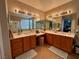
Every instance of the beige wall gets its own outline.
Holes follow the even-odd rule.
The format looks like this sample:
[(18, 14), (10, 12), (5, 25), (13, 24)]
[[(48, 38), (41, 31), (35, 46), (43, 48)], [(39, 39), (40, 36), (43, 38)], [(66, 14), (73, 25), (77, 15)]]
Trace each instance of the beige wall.
[(79, 0), (71, 0), (73, 1), (73, 5), (76, 12), (79, 12)]
[(58, 13), (63, 11), (72, 10), (72, 12), (75, 12), (73, 6), (72, 2), (70, 2), (68, 3), (55, 8), (50, 10), (46, 12), (46, 15), (50, 15), (54, 13)]
[(57, 12), (64, 11), (68, 9), (72, 9), (70, 10), (74, 11), (72, 7), (73, 7), (72, 4), (72, 2), (70, 2), (61, 6), (58, 7), (50, 10), (46, 12), (45, 13), (37, 9), (33, 8), (33, 7), (22, 3), (16, 0), (8, 0), (8, 7), (9, 11), (12, 11), (17, 8), (21, 10), (22, 11), (26, 10), (27, 11), (36, 13), (40, 15), (41, 19), (45, 19), (47, 15), (49, 15)]
[(76, 13), (71, 15), (72, 19), (72, 24), (71, 29), (72, 27), (71, 31), (74, 32), (76, 31), (77, 24), (76, 23)]
[(78, 22), (79, 18), (78, 20), (79, 16), (79, 0), (73, 0), (73, 5), (75, 10), (77, 14), (77, 15), (76, 18), (77, 16), (76, 22), (76, 26), (77, 24), (76, 28), (78, 28), (79, 27)]
[(44, 19), (45, 16), (43, 12), (39, 10), (27, 5), (17, 1), (18, 0), (8, 0), (8, 8), (10, 12), (14, 12), (12, 11), (17, 8), (21, 10), (21, 11), (25, 11), (26, 9), (26, 11), (35, 13), (39, 14), (41, 19)]

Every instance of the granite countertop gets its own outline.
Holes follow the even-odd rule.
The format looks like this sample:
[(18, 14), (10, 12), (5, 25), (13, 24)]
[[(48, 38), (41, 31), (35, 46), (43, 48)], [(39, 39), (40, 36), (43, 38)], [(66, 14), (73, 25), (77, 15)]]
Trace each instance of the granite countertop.
[(74, 38), (75, 34), (75, 33), (68, 32), (64, 32), (56, 31), (57, 32), (53, 31), (45, 31), (45, 33), (53, 34), (58, 35), (69, 37)]
[(47, 30), (49, 31), (46, 31), (42, 33), (37, 33), (33, 32), (32, 34), (32, 32), (23, 34), (17, 35), (19, 34), (13, 34), (13, 39), (22, 38), (23, 37), (35, 35), (38, 36), (46, 34), (45, 33), (58, 35), (63, 36), (74, 38), (75, 34), (70, 32), (71, 33), (62, 32), (58, 31), (60, 32), (51, 31)]
[(36, 33), (29, 33), (27, 34), (18, 34), (20, 35), (16, 34), (13, 34), (13, 39), (21, 38), (24, 37), (34, 35), (36, 35)]
[(38, 36), (46, 34), (44, 33), (37, 33), (39, 34), (35, 33), (25, 33), (27, 34), (23, 34), (17, 35), (19, 34), (13, 34), (13, 38), (11, 39), (15, 39), (25, 37), (34, 35)]
[(36, 36), (44, 35), (46, 33), (39, 33), (37, 34), (36, 32)]

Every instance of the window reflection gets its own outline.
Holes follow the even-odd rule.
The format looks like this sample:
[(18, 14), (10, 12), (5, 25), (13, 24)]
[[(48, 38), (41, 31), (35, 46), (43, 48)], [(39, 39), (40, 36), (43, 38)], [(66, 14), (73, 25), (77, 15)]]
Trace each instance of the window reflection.
[(22, 30), (29, 29), (29, 20), (22, 19), (20, 24), (21, 26), (21, 28)]

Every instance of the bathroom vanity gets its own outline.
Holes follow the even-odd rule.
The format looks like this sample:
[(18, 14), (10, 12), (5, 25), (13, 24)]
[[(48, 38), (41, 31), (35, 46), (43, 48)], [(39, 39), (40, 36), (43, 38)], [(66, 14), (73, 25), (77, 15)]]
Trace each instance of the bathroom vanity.
[[(35, 21), (34, 18), (30, 17), (31, 18), (26, 18), (29, 16), (25, 17), (22, 17), (25, 15), (22, 16), (18, 14), (12, 13), (10, 15), (10, 19), (9, 23), (10, 27), (9, 25), (11, 31), (14, 33), (18, 33), (17, 34), (13, 34), (13, 38), (10, 40), (11, 44), (11, 50), (13, 59), (15, 59), (15, 57), (23, 53), (28, 51), (29, 50), (37, 47), (37, 45), (38, 41), (42, 42), (45, 41), (43, 42), (51, 46), (54, 46), (67, 52), (71, 53), (73, 48), (73, 39), (75, 34), (70, 32), (63, 32), (62, 28), (60, 27), (64, 27), (63, 26), (61, 22), (61, 19), (59, 18), (54, 18), (58, 20), (55, 21), (51, 20), (53, 21), (45, 20)], [(43, 36), (44, 40), (40, 39), (42, 40), (38, 39), (42, 36)], [(35, 33), (38, 32), (39, 29), (40, 30), (39, 33)], [(74, 32), (73, 29), (72, 31)], [(12, 36), (11, 34), (10, 36)], [(17, 18), (18, 17), (20, 18)]]
[(46, 42), (50, 45), (54, 46), (67, 52), (71, 53), (72, 51), (73, 46), (73, 42), (74, 34), (72, 33), (59, 32), (55, 33), (57, 32), (46, 31)]
[(37, 43), (36, 45), (37, 42), (36, 39), (37, 41), (36, 37), (38, 37), (39, 35), (39, 37), (43, 35), (44, 35), (45, 39), (46, 40), (43, 40), (47, 42), (44, 42), (51, 46), (54, 46), (67, 52), (71, 53), (73, 48), (73, 43), (74, 33), (71, 33), (59, 32), (50, 31), (46, 31), (42, 33), (37, 33), (39, 34), (35, 33), (25, 34), (15, 35), (14, 34), (13, 39), (9, 40), (11, 41), (11, 48), (13, 59), (17, 56), (25, 52), (26, 52), (31, 49), (37, 47)]
[(16, 36), (16, 37), (10, 40), (11, 44), (11, 48), (12, 54), (13, 59), (15, 59), (15, 57), (31, 49), (36, 47), (36, 35), (32, 34), (34, 35), (28, 35), (24, 36), (20, 35), (21, 36)]

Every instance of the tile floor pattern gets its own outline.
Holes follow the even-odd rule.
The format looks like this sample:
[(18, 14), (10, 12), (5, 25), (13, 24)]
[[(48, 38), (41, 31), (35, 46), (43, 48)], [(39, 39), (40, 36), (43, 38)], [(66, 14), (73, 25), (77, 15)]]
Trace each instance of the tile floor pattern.
[[(34, 49), (37, 53), (35, 57), (31, 58), (34, 59), (64, 59), (62, 58), (49, 50), (48, 47), (50, 46), (46, 45), (45, 46), (41, 46), (37, 47)], [(68, 59), (79, 59), (79, 55), (73, 54), (69, 54), (68, 57)], [(22, 57), (24, 58), (18, 58), (21, 59), (26, 59), (26, 57)], [(25, 56), (27, 54), (25, 53), (21, 55)], [(21, 56), (20, 55), (20, 57), (21, 57)]]
[[(38, 47), (34, 49), (37, 51), (38, 55), (33, 58), (34, 59), (64, 59), (59, 56), (55, 54), (48, 50), (48, 46), (41, 46), (43, 47)], [(69, 54), (68, 57), (68, 59), (79, 59), (79, 55), (73, 54)]]
[(43, 46), (42, 47), (38, 47), (35, 49), (38, 53), (39, 54), (32, 59), (64, 59), (59, 56), (51, 52), (48, 48), (49, 47)]

